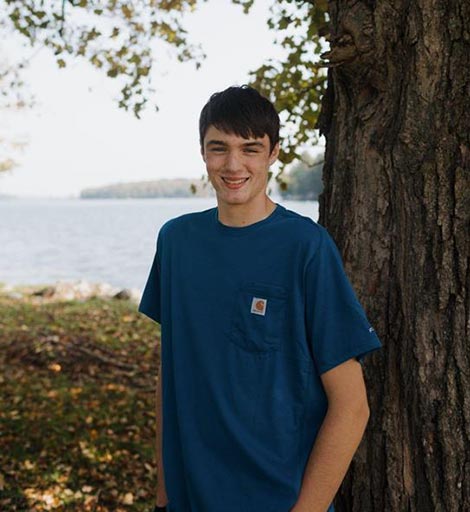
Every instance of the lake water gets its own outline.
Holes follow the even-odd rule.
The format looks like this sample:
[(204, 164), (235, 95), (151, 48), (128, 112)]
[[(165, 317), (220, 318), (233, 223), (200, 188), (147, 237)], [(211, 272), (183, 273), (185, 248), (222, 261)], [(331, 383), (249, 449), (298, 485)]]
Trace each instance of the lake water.
[[(122, 288), (143, 289), (154, 254), (158, 229), (166, 220), (185, 213), (203, 210), (216, 206), (215, 198), (161, 198), (157, 199), (128, 199), (124, 200), (102, 199), (89, 200), (71, 199), (20, 199), (0, 201), (0, 281), (11, 285), (24, 284), (52, 284), (58, 280), (73, 280), (82, 279), (93, 282), (103, 282)], [(292, 210), (318, 220), (318, 202), (284, 201), (272, 197), (273, 200)]]

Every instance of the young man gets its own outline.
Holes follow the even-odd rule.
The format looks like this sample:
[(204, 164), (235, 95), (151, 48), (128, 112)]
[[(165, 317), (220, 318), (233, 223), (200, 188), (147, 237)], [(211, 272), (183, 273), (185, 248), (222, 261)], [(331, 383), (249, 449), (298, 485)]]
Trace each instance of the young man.
[(158, 480), (156, 511), (180, 512), (333, 512), (332, 502), (363, 435), (369, 415), (366, 391), (360, 363), (364, 355), (382, 346), (344, 272), (340, 255), (332, 238), (323, 226), (272, 201), (266, 194), (268, 171), (279, 153), (279, 118), (272, 104), (251, 87), (232, 87), (213, 95), (200, 113), (200, 150), (217, 197), (217, 207), (171, 219), (159, 230), (155, 256), (138, 310), (161, 324), (161, 396), (157, 393), (157, 421), (163, 421), (157, 438)]

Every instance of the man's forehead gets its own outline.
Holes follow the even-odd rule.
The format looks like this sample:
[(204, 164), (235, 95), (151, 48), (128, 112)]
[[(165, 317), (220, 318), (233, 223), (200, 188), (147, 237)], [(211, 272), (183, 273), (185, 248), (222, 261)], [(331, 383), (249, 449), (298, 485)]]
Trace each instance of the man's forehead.
[(261, 137), (257, 137), (253, 135), (251, 135), (247, 138), (241, 136), (233, 132), (227, 132), (219, 129), (211, 125), (208, 129), (205, 136), (205, 140), (206, 144), (213, 143), (227, 143), (250, 144), (256, 143), (258, 145), (264, 145), (269, 142), (269, 138), (267, 134), (265, 134)]

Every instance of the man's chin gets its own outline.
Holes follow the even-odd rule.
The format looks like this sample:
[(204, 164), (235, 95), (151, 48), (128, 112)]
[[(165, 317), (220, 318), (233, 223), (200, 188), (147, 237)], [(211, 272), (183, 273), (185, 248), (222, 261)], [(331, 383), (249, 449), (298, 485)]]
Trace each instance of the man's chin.
[(217, 196), (217, 200), (219, 204), (222, 203), (229, 205), (238, 205), (247, 203), (247, 198), (243, 197), (235, 197)]

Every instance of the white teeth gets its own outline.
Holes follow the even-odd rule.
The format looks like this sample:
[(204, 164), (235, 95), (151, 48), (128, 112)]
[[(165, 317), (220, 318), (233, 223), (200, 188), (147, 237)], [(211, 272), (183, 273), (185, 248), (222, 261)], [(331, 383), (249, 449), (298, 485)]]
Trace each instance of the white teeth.
[(223, 180), (229, 183), (234, 184), (239, 184), (245, 181), (246, 181), (247, 178), (245, 178), (238, 180), (230, 180), (232, 179), (223, 178)]

